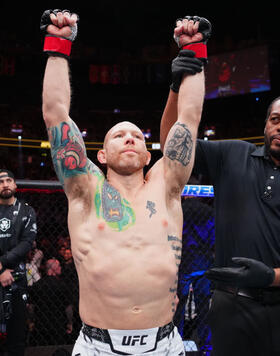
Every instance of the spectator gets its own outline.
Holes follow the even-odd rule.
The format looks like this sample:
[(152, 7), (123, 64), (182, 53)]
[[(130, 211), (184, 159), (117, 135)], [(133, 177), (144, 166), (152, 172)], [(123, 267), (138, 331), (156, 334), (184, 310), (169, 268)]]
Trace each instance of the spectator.
[(43, 252), (37, 248), (36, 241), (34, 241), (32, 250), (28, 252), (27, 259), (26, 268), (27, 276), (27, 280), (28, 286), (31, 286), (41, 278), (41, 274), (40, 269), (41, 263), (44, 256)]
[(48, 259), (45, 265), (46, 274), (36, 283), (29, 289), (30, 299), (30, 304), (31, 314), (33, 311), (34, 329), (31, 339), (31, 344), (46, 345), (58, 345), (71, 343), (71, 337), (69, 336), (72, 332), (73, 310), (73, 306), (71, 293), (69, 293), (69, 288), (63, 280), (61, 280), (61, 267), (60, 262), (56, 259)]

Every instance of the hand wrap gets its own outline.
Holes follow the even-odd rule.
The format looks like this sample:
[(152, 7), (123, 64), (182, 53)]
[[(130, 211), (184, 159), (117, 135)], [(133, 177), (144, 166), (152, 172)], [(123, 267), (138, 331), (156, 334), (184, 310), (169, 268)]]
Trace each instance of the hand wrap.
[[(180, 36), (174, 36), (174, 40), (175, 40), (179, 48), (183, 49), (187, 49), (195, 52), (194, 58), (195, 57), (200, 59), (205, 63), (207, 63), (207, 42), (211, 35), (212, 30), (212, 26), (210, 22), (205, 18), (196, 16), (185, 16), (184, 19), (190, 20), (194, 21), (195, 24), (198, 20), (199, 22), (198, 32), (202, 34), (203, 37), (201, 41), (197, 42), (189, 43), (181, 47), (180, 42)], [(183, 19), (179, 18), (176, 22), (177, 24), (177, 21), (182, 21)]]
[(71, 16), (70, 10), (62, 10), (57, 9), (53, 10), (45, 10), (41, 18), (40, 27), (41, 31), (45, 34), (44, 49), (43, 47), (44, 52), (51, 56), (61, 56), (67, 59), (69, 59), (71, 51), (72, 43), (75, 39), (77, 35), (77, 23), (73, 26), (69, 26), (71, 30), (70, 36), (66, 37), (52, 35), (47, 33), (47, 27), (52, 24), (50, 16), (53, 12), (56, 16), (58, 12), (69, 12)]

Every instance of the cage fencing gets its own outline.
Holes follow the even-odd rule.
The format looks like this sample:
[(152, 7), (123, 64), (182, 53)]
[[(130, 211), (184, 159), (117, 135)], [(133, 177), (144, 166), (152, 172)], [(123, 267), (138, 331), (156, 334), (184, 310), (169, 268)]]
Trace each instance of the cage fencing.
[[(75, 342), (81, 327), (81, 323), (78, 312), (78, 300), (79, 296), (77, 276), (71, 252), (71, 247), (67, 225), (67, 199), (58, 182), (54, 181), (23, 181), (17, 181), (18, 189), (17, 196), (25, 201), (34, 208), (37, 216), (38, 233), (36, 242), (26, 259), (26, 264), (28, 287), (27, 320), (26, 347), (28, 356), (47, 355), (53, 355), (54, 350), (62, 345), (69, 346), (61, 351), (71, 355), (71, 347)], [(211, 335), (206, 318), (211, 298), (211, 287), (209, 281), (203, 276), (203, 272), (213, 263), (214, 227), (213, 199), (211, 194), (203, 194), (208, 197), (199, 197), (198, 190), (194, 188), (189, 196), (182, 196), (182, 204), (184, 217), (182, 251), (182, 257), (178, 277), (178, 295), (179, 301), (174, 318), (174, 322), (178, 329), (185, 343), (186, 351), (206, 355), (211, 348)], [(52, 346), (50, 353), (38, 352), (39, 348)], [(0, 336), (0, 344), (5, 345), (5, 335), (3, 332)]]

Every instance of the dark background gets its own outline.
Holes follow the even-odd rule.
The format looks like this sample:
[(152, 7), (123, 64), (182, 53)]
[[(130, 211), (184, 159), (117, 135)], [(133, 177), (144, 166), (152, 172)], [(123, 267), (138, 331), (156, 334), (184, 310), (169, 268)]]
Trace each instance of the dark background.
[[(0, 60), (13, 58), (15, 67), (13, 75), (7, 75), (0, 61), (0, 133), (1, 137), (10, 135), (11, 123), (23, 124), (23, 137), (47, 139), (41, 112), (41, 100), (42, 80), (46, 58), (42, 53), (42, 36), (39, 29), (40, 17), (44, 10), (54, 8), (68, 9), (79, 14), (80, 19), (78, 37), (74, 43), (70, 65), (71, 70), (72, 96), (71, 116), (82, 130), (86, 128), (88, 132), (87, 141), (102, 141), (107, 129), (120, 120), (131, 120), (144, 129), (150, 128), (152, 132), (152, 141), (157, 142), (159, 138), (159, 125), (161, 116), (168, 94), (170, 82), (170, 64), (178, 50), (172, 37), (175, 20), (188, 14), (206, 17), (211, 21), (213, 28), (212, 36), (208, 43), (208, 56), (215, 55), (263, 45), (268, 47), (268, 63), (272, 90), (260, 93), (239, 95), (205, 101), (199, 133), (201, 138), (206, 127), (215, 126), (217, 139), (256, 136), (262, 135), (267, 105), (280, 93), (279, 78), (280, 47), (277, 10), (271, 1), (251, 6), (238, 2), (199, 2), (125, 1), (103, 1), (84, 2), (46, 1), (33, 4), (6, 2), (0, 5), (1, 16), (0, 25)], [(121, 66), (129, 65), (132, 76), (126, 84), (92, 84), (89, 79), (89, 69), (91, 65), (110, 65), (117, 64)], [(2, 148), (0, 156), (6, 166), (11, 164), (6, 157), (8, 151)], [(258, 58), (252, 58), (252, 62), (258, 62)], [(37, 150), (33, 150), (31, 155), (36, 155)], [(94, 159), (95, 151), (89, 154)], [(158, 73), (165, 74), (161, 78)]]

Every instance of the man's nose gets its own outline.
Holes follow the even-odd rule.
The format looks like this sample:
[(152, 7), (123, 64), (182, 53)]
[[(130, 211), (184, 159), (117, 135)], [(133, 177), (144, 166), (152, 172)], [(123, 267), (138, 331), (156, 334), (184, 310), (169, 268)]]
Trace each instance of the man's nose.
[(131, 134), (127, 134), (125, 138), (125, 144), (134, 144), (135, 142), (134, 138)]

